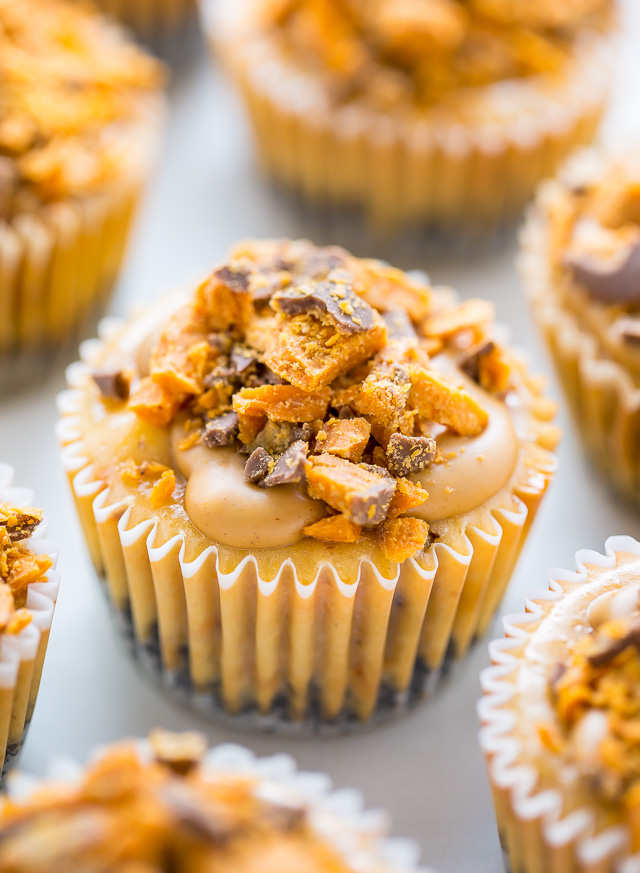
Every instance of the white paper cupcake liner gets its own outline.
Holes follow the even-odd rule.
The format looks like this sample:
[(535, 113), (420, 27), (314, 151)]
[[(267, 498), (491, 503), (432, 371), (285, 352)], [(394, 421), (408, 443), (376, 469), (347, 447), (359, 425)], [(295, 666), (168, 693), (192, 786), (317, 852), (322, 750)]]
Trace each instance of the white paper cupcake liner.
[(122, 146), (124, 156), (121, 171), (102, 191), (83, 198), (65, 200), (44, 206), (37, 212), (19, 214), (8, 221), (0, 221), (0, 368), (2, 372), (0, 395), (19, 389), (25, 382), (44, 375), (59, 352), (70, 347), (87, 328), (94, 329), (97, 314), (104, 308), (119, 274), (136, 209), (155, 159), (163, 116), (163, 100), (159, 97), (151, 98), (138, 123), (124, 134)]
[(519, 662), (518, 651), (544, 612), (546, 604), (562, 601), (568, 583), (573, 587), (589, 583), (590, 568), (613, 569), (618, 563), (617, 555), (630, 554), (640, 558), (640, 542), (629, 536), (615, 536), (606, 540), (604, 555), (591, 550), (582, 550), (576, 553), (576, 571), (557, 569), (549, 572), (549, 589), (536, 591), (525, 602), (526, 612), (504, 618), (505, 638), (490, 643), (491, 665), (480, 674), (484, 696), (477, 707), (481, 723), (480, 744), (486, 757), (493, 793), (499, 833), (508, 869), (514, 873), (638, 873), (640, 869), (640, 853), (629, 856), (629, 836), (625, 827), (617, 825), (596, 833), (593, 813), (587, 806), (564, 813), (561, 790), (552, 788), (540, 790), (537, 770), (521, 760), (522, 742), (515, 732), (516, 721), (512, 707), (515, 692), (510, 678)]
[[(305, 810), (311, 829), (337, 852), (346, 865), (356, 873), (434, 873), (420, 865), (421, 848), (411, 839), (389, 836), (390, 824), (388, 815), (380, 810), (365, 808), (363, 795), (356, 789), (334, 789), (330, 778), (327, 774), (299, 771), (293, 758), (286, 753), (260, 758), (244, 747), (229, 743), (212, 748), (205, 755), (201, 767), (204, 778), (216, 782), (236, 778), (255, 780), (255, 793), (262, 797)], [(78, 763), (66, 758), (54, 758), (45, 779), (41, 780), (17, 771), (7, 782), (8, 799), (0, 802), (25, 802), (46, 783), (73, 785), (80, 782), (84, 770)], [(135, 741), (142, 762), (152, 759), (153, 753), (148, 740)], [(92, 762), (100, 760), (107, 747), (95, 750), (89, 757)]]
[[(154, 515), (132, 525), (130, 504), (114, 501), (84, 452), (81, 416), (87, 375), (104, 342), (122, 327), (112, 318), (101, 323), (101, 339), (82, 344), (80, 361), (67, 370), (68, 391), (59, 396), (60, 419), (58, 430), (64, 463), (96, 571), (105, 579), (108, 598), (133, 645), (133, 652), (148, 672), (203, 711), (260, 728), (344, 730), (397, 713), (431, 693), (449, 662), (463, 657), (476, 637), (484, 632), (501, 599), (530, 526), (556, 469), (555, 457), (542, 449), (526, 480), (486, 514), (482, 524), (468, 524), (457, 548), (437, 541), (423, 558), (404, 561), (388, 579), (369, 560), (362, 560), (356, 579), (343, 581), (330, 564), (322, 563), (313, 582), (301, 583), (294, 562), (288, 558), (269, 582), (261, 577), (257, 559), (248, 555), (231, 571), (222, 570), (214, 544), (187, 561), (183, 532), (162, 541)], [(122, 342), (135, 346), (166, 313), (157, 311), (132, 325)]]
[[(58, 548), (43, 537), (46, 532), (46, 521), (42, 521), (32, 538), (23, 541), (26, 546), (38, 554), (45, 554), (54, 560), (54, 566), (47, 572), (45, 580), (28, 585), (26, 607), (32, 614), (32, 621), (16, 635), (0, 634), (0, 764), (3, 775), (14, 763), (21, 747), (32, 716), (39, 687), (60, 580), (58, 572), (54, 569), (58, 554)], [(13, 487), (14, 470), (8, 465), (0, 462), (0, 503), (6, 502), (18, 506), (33, 506), (34, 496), (30, 489)]]
[(259, 159), (266, 174), (329, 216), (352, 206), (360, 208), (375, 231), (385, 235), (418, 225), (447, 238), (452, 234), (485, 237), (517, 218), (540, 180), (551, 175), (570, 150), (593, 139), (604, 109), (611, 76), (608, 39), (592, 36), (580, 42), (564, 76), (505, 81), (483, 89), (473, 118), (466, 120), (440, 106), (430, 111), (383, 114), (360, 102), (338, 107), (331, 102), (323, 78), (304, 71), (283, 53), (274, 37), (255, 28), (255, 0), (200, 0), (203, 26), (215, 52), (220, 55), (245, 102), (253, 129)]
[[(592, 459), (618, 493), (640, 508), (640, 385), (636, 384), (630, 373), (617, 361), (603, 357), (596, 337), (581, 326), (573, 315), (562, 306), (556, 293), (547, 253), (547, 230), (536, 210), (532, 209), (520, 236), (521, 250), (518, 262), (520, 275), (535, 319), (545, 339), (572, 411), (579, 434)], [(545, 190), (543, 186), (539, 196), (544, 199)]]

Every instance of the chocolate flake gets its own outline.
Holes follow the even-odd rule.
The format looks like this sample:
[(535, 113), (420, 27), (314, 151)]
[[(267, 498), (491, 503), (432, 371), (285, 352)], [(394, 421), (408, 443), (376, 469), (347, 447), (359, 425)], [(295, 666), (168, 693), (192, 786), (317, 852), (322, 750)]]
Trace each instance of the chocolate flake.
[(387, 448), (387, 458), (389, 469), (393, 476), (398, 477), (406, 476), (412, 473), (420, 472), (430, 465), (436, 453), (436, 443), (433, 438), (421, 436), (406, 436), (400, 433), (395, 433), (390, 436)]
[(236, 344), (232, 348), (230, 356), (230, 364), (233, 371), (233, 375), (243, 380), (245, 379), (251, 369), (257, 362), (257, 358), (254, 351), (246, 347)]
[(232, 835), (235, 829), (233, 822), (227, 817), (223, 815), (224, 810), (220, 810), (218, 814), (212, 809), (210, 804), (203, 806), (184, 782), (175, 781), (163, 788), (161, 795), (164, 802), (180, 825), (184, 826), (196, 837), (206, 842), (216, 845), (224, 845)]
[(365, 490), (354, 493), (351, 502), (349, 516), (352, 521), (365, 527), (374, 527), (385, 519), (396, 485), (395, 481), (384, 468), (379, 468), (374, 465), (361, 465), (370, 472), (375, 474), (378, 479)]
[(487, 341), (471, 350), (460, 363), (461, 370), (470, 378), (477, 383), (480, 379), (480, 363), (482, 358), (492, 353), (495, 349), (495, 343), (491, 341)]
[(232, 343), (232, 339), (228, 334), (220, 332), (214, 332), (207, 335), (207, 343), (220, 354), (225, 355), (229, 353)]
[(620, 638), (613, 638), (608, 640), (593, 652), (587, 656), (589, 662), (593, 667), (597, 668), (605, 666), (626, 649), (632, 646), (640, 650), (640, 620), (635, 620), (631, 626), (628, 632)]
[(308, 423), (296, 424), (288, 422), (278, 422), (268, 421), (264, 428), (260, 431), (253, 441), (240, 449), (245, 451), (249, 454), (259, 447), (266, 449), (268, 453), (274, 456), (278, 456), (285, 452), (293, 443), (299, 440), (309, 442), (313, 434), (313, 427)]
[(235, 269), (229, 266), (225, 266), (214, 272), (215, 277), (227, 287), (234, 292), (246, 292), (249, 288), (249, 271), (245, 269)]
[(232, 411), (220, 414), (207, 422), (202, 437), (202, 443), (208, 448), (231, 445), (238, 431), (238, 414)]
[(340, 333), (349, 334), (362, 333), (372, 329), (374, 325), (374, 309), (353, 291), (350, 276), (343, 271), (333, 271), (325, 281), (302, 284), (289, 288), (274, 295), (273, 301), (278, 309), (290, 316), (313, 312), (329, 315)]
[(129, 397), (130, 389), (130, 378), (128, 374), (121, 370), (105, 371), (96, 371), (91, 375), (102, 396), (106, 399), (126, 401)]
[(618, 334), (622, 339), (626, 343), (633, 346), (640, 346), (640, 317), (624, 317), (617, 320), (614, 325)]
[(388, 336), (389, 340), (396, 339), (418, 339), (414, 326), (405, 310), (400, 308), (393, 308), (381, 314), (387, 328)]
[(300, 482), (304, 476), (306, 459), (308, 452), (308, 444), (302, 440), (298, 440), (291, 445), (278, 460), (275, 464), (271, 473), (260, 483), (262, 487), (270, 487), (288, 484), (296, 484)]
[(624, 304), (640, 302), (640, 241), (630, 246), (623, 260), (612, 265), (589, 254), (568, 256), (565, 260), (566, 265), (570, 268), (574, 281), (585, 288), (593, 298), (606, 304)]
[(272, 458), (264, 448), (258, 447), (252, 452), (245, 465), (245, 476), (248, 481), (254, 484), (259, 484), (267, 476), (272, 462)]

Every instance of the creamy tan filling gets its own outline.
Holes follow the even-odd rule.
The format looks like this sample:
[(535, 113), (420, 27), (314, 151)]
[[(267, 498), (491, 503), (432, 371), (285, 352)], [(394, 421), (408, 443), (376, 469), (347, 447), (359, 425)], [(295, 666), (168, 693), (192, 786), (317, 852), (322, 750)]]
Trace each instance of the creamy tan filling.
[[(184, 506), (191, 520), (199, 530), (217, 542), (236, 548), (272, 548), (293, 544), (304, 537), (303, 527), (326, 515), (324, 504), (307, 496), (296, 486), (281, 486), (265, 489), (246, 481), (244, 471), (246, 457), (232, 448), (207, 448), (199, 445), (182, 451), (176, 445), (185, 434), (179, 422), (172, 429), (172, 449), (177, 468), (187, 480)], [(468, 512), (485, 502), (505, 486), (516, 467), (519, 445), (510, 412), (506, 405), (483, 395), (483, 402), (490, 413), (489, 425), (478, 437), (462, 437), (446, 432), (436, 438), (444, 460), (411, 478), (425, 487), (430, 495), (426, 503), (407, 514), (433, 522)]]

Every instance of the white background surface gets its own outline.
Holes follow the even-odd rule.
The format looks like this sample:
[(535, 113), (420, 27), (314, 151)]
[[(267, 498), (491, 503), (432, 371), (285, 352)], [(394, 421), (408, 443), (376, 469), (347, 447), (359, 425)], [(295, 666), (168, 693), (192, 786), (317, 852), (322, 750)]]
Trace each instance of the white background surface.
[[(49, 536), (60, 544), (63, 584), (51, 636), (38, 703), (22, 759), (22, 767), (39, 775), (54, 754), (83, 758), (92, 746), (161, 726), (173, 729), (201, 728), (213, 742), (238, 740), (262, 754), (288, 750), (303, 768), (328, 771), (338, 785), (362, 788), (369, 805), (384, 806), (394, 815), (396, 833), (419, 839), (425, 861), (441, 873), (499, 873), (503, 869), (483, 762), (478, 750), (475, 705), (479, 693), (478, 672), (487, 663), (486, 642), (480, 642), (436, 698), (399, 721), (362, 734), (339, 738), (289, 739), (230, 732), (179, 710), (139, 676), (109, 623), (107, 611), (84, 546), (59, 461), (53, 430), (55, 418), (54, 397), (64, 382), (59, 371), (45, 383), (0, 406), (0, 459), (16, 466), (18, 484), (32, 487), (50, 519)], [(171, 95), (172, 105), (160, 168), (149, 193), (112, 310), (121, 314), (134, 302), (152, 301), (159, 293), (199, 277), (211, 269), (235, 240), (250, 235), (320, 236), (255, 176), (243, 116), (231, 90), (202, 55), (195, 55), (191, 64), (174, 78)], [(601, 549), (606, 536), (614, 534), (640, 535), (640, 517), (621, 506), (588, 468), (572, 427), (563, 411), (560, 422), (566, 426), (558, 476), (527, 545), (502, 610), (520, 610), (525, 593), (545, 584), (548, 567), (573, 565), (574, 552), (583, 546)], [(529, 350), (537, 369), (549, 370), (521, 296), (513, 266), (514, 243), (500, 253), (467, 261), (415, 256), (397, 266), (421, 266), (437, 281), (455, 285), (464, 296), (485, 296), (497, 302), (500, 319), (512, 325), (515, 341)], [(638, 0), (630, 0), (616, 62), (620, 68), (612, 116), (607, 125), (608, 138), (622, 145), (640, 132), (640, 20)], [(380, 254), (374, 246), (366, 254)]]

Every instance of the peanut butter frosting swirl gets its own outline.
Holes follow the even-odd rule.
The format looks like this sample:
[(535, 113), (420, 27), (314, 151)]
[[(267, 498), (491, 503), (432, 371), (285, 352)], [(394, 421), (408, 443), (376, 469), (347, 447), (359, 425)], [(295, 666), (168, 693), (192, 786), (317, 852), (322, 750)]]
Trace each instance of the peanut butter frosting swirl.
[(287, 49), (302, 65), (325, 74), (337, 101), (362, 99), (381, 109), (397, 109), (399, 105), (411, 103), (426, 107), (448, 99), (462, 99), (474, 88), (513, 79), (560, 72), (580, 35), (607, 29), (615, 9), (612, 0), (572, 0), (560, 3), (519, 0), (332, 0), (266, 0), (264, 19), (281, 37)]
[(31, 621), (31, 614), (25, 607), (28, 585), (41, 580), (53, 563), (49, 557), (36, 554), (27, 547), (22, 541), (30, 537), (42, 520), (42, 513), (37, 509), (19, 508), (9, 504), (0, 504), (0, 633), (17, 634)]
[[(307, 241), (244, 242), (160, 328), (132, 371), (106, 366), (93, 372), (94, 383), (115, 426), (126, 421), (119, 410), (170, 436), (172, 464), (147, 452), (147, 460), (129, 458), (116, 464), (121, 481), (143, 494), (153, 510), (182, 503), (193, 525), (216, 541), (237, 548), (283, 547), (306, 537), (327, 543), (351, 544), (372, 538), (389, 561), (401, 562), (431, 546), (430, 522), (469, 511), (504, 488), (521, 455), (511, 407), (519, 405), (518, 392), (539, 394), (520, 361), (495, 338), (492, 304), (481, 300), (453, 301), (449, 290), (431, 287), (377, 261), (357, 259), (339, 247), (317, 248)], [(537, 397), (539, 417), (553, 417), (553, 404)], [(548, 421), (550, 448), (558, 434)]]
[(122, 33), (91, 9), (65, 0), (0, 0), (0, 221), (23, 211), (34, 210), (38, 204), (89, 194), (107, 183), (125, 157), (118, 131), (140, 120), (147, 97), (159, 90), (163, 79), (162, 67), (125, 39)]
[[(391, 873), (392, 867), (376, 855), (375, 840), (362, 833), (350, 833), (347, 825), (337, 832), (343, 844), (333, 846), (331, 827), (336, 816), (327, 815), (316, 827), (314, 804), (297, 790), (289, 772), (286, 782), (255, 772), (228, 772), (207, 763), (205, 737), (195, 733), (175, 734), (156, 730), (145, 744), (126, 742), (109, 747), (70, 787), (46, 783), (25, 800), (6, 800), (0, 814), (0, 868), (7, 873), (43, 873), (47, 871), (121, 873), (206, 873), (353, 873), (364, 868), (352, 865), (348, 855), (356, 854), (372, 873)], [(322, 804), (316, 781), (316, 807)]]

